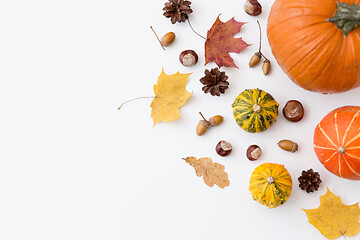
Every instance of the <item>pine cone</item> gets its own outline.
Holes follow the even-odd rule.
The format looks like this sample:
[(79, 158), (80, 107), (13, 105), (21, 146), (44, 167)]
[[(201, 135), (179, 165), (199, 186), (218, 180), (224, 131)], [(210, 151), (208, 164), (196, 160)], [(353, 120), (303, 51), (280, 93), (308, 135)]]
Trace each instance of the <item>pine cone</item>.
[(303, 190), (306, 190), (307, 193), (313, 192), (318, 190), (321, 182), (320, 175), (318, 172), (314, 172), (313, 169), (309, 169), (308, 171), (302, 171), (302, 173), (300, 177), (298, 178), (300, 185), (299, 183), (299, 187)]
[(209, 93), (210, 92), (212, 96), (221, 96), (219, 95), (225, 93), (225, 90), (228, 88), (229, 82), (227, 81), (228, 77), (225, 73), (226, 72), (220, 72), (218, 67), (213, 69), (210, 70), (212, 71), (206, 70), (205, 71), (205, 77), (201, 78), (200, 82), (205, 85), (202, 89), (205, 93)]
[(163, 15), (168, 18), (172, 18), (171, 19), (172, 24), (175, 24), (177, 22), (184, 22), (188, 19), (188, 15), (192, 13), (193, 11), (190, 6), (191, 2), (190, 1), (178, 0), (169, 0), (169, 1), (165, 3), (165, 7), (162, 9), (165, 11)]

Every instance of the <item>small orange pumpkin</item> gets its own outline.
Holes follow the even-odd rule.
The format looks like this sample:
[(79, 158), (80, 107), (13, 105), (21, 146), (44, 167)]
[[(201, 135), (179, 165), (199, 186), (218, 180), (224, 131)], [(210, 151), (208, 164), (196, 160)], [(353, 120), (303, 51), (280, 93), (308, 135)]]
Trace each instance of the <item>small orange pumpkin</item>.
[(267, 35), (274, 56), (281, 67), (294, 83), (307, 90), (324, 93), (335, 93), (347, 91), (360, 86), (360, 0), (276, 0), (272, 7), (268, 21)]
[(314, 133), (314, 150), (321, 163), (324, 165), (327, 170), (340, 177), (352, 180), (360, 180), (360, 107), (356, 106), (344, 106), (346, 107), (341, 107), (334, 110), (324, 117), (322, 120), (317, 126)]

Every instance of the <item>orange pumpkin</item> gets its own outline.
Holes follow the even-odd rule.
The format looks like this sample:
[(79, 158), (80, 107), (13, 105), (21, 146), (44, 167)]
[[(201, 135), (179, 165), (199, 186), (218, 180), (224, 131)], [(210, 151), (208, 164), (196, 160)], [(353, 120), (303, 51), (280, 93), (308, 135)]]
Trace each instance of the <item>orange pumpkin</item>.
[(317, 126), (314, 133), (314, 150), (321, 163), (324, 165), (327, 170), (340, 177), (353, 180), (360, 180), (360, 107), (356, 106), (344, 106), (346, 107), (341, 107), (334, 110), (324, 117), (322, 120)]
[(327, 93), (335, 93), (347, 91), (360, 86), (360, 0), (311, 0), (276, 0), (272, 7), (268, 21), (267, 33), (269, 42), (274, 56), (281, 67), (294, 83), (305, 89), (316, 92)]

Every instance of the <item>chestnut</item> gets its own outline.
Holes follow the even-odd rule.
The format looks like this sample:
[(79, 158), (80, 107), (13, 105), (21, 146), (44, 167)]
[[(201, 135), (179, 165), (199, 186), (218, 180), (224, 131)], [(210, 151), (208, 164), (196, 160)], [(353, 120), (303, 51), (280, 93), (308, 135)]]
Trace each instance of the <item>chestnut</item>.
[(256, 145), (252, 145), (248, 147), (246, 154), (247, 158), (251, 161), (254, 161), (259, 159), (262, 153), (262, 151), (260, 147)]
[(262, 7), (260, 3), (256, 0), (247, 0), (245, 3), (244, 8), (245, 12), (250, 15), (253, 16), (257, 16), (261, 14), (262, 12)]
[(221, 140), (216, 146), (216, 151), (220, 156), (224, 157), (229, 155), (232, 150), (232, 145), (229, 143), (223, 140)]
[(304, 113), (304, 109), (302, 105), (299, 101), (295, 100), (292, 100), (288, 101), (283, 109), (283, 114), (286, 119), (291, 122), (296, 122), (300, 121), (303, 117)]
[(182, 65), (186, 66), (187, 67), (195, 65), (198, 61), (198, 56), (195, 51), (191, 50), (185, 50), (180, 54), (179, 59)]

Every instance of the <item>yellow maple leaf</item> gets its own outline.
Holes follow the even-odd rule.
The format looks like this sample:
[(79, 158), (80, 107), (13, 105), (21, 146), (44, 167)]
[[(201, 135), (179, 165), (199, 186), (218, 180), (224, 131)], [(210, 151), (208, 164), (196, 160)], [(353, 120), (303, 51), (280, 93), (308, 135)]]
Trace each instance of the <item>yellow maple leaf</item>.
[(152, 102), (150, 106), (152, 109), (151, 116), (154, 122), (154, 126), (161, 121), (166, 122), (170, 122), (179, 119), (181, 116), (179, 110), (179, 108), (185, 104), (192, 94), (185, 89), (190, 74), (181, 74), (178, 72), (172, 75), (168, 75), (164, 72), (163, 68), (161, 74), (158, 79), (157, 84), (154, 85), (154, 89), (155, 97)]
[(350, 237), (355, 236), (360, 230), (360, 211), (358, 203), (351, 205), (344, 205), (341, 200), (341, 198), (335, 195), (327, 188), (327, 193), (320, 197), (320, 206), (316, 209), (307, 209), (309, 210), (302, 209), (305, 211), (310, 223), (318, 229), (326, 238), (331, 239), (336, 239), (344, 235)]
[(228, 179), (228, 174), (224, 171), (225, 167), (222, 165), (218, 163), (213, 163), (211, 158), (202, 158), (198, 159), (195, 157), (188, 157), (184, 159), (184, 160), (192, 166), (195, 170), (198, 177), (203, 177), (204, 182), (210, 187), (213, 187), (215, 183), (217, 185), (221, 188), (225, 188), (225, 187), (230, 185), (230, 181)]

